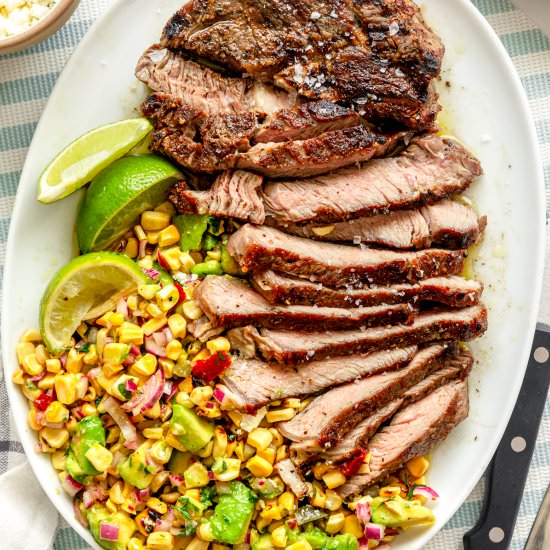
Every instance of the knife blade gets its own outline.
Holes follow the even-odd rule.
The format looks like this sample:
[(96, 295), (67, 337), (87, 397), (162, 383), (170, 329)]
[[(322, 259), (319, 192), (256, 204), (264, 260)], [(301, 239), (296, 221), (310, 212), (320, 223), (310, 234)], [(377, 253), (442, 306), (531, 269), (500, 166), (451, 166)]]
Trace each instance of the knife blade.
[(544, 408), (550, 380), (550, 327), (538, 323), (535, 334), (527, 369), (517, 401), (508, 425), (488, 470), (484, 504), (478, 523), (463, 538), (465, 550), (504, 550), (508, 548), (513, 532)]
[(542, 550), (550, 548), (550, 486), (549, 486), (546, 493), (532, 528), (524, 550)]

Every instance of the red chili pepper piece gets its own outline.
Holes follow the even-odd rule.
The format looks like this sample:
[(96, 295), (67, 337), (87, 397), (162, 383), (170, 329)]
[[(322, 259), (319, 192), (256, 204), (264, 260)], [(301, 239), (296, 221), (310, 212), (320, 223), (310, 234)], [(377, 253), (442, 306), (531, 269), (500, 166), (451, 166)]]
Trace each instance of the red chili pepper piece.
[(207, 359), (203, 360), (197, 360), (194, 364), (192, 370), (192, 375), (206, 382), (210, 382), (223, 373), (231, 364), (231, 358), (225, 351), (220, 351), (215, 353)]
[(185, 291), (181, 284), (180, 284), (176, 281), (174, 281), (174, 285), (178, 291), (179, 295), (179, 297), (178, 304), (183, 302), (185, 301), (187, 296), (186, 295)]
[(366, 455), (366, 450), (359, 450), (358, 453), (344, 464), (341, 471), (347, 477), (354, 475), (358, 472), (363, 462)]
[(44, 393), (43, 393), (34, 400), (34, 406), (41, 411), (45, 411), (48, 407), (54, 400), (54, 398)]
[(160, 251), (157, 251), (157, 260), (160, 266), (164, 269), (168, 271), (170, 270), (170, 267), (163, 255), (162, 255)]

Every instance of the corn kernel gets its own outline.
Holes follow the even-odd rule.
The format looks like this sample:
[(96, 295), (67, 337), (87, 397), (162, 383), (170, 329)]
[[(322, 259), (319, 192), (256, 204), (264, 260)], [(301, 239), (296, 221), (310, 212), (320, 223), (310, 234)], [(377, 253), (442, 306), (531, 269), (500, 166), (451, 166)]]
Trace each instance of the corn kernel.
[(24, 371), (20, 368), (18, 368), (13, 372), (12, 377), (12, 381), (16, 384), (22, 385), (25, 381)]
[(322, 476), (322, 478), (326, 485), (329, 489), (333, 489), (342, 485), (346, 482), (346, 478), (342, 472), (338, 470), (334, 469), (330, 470)]
[(40, 436), (51, 448), (57, 449), (61, 447), (66, 444), (69, 438), (69, 433), (67, 429), (57, 429), (46, 427), (40, 431)]
[(241, 460), (234, 458), (218, 458), (214, 464), (213, 468), (214, 474), (215, 479), (219, 481), (230, 481), (238, 478), (240, 474)]
[(259, 450), (263, 450), (267, 448), (271, 443), (273, 439), (273, 435), (268, 429), (264, 428), (255, 428), (248, 434), (247, 443), (248, 444)]
[(147, 550), (173, 550), (174, 546), (174, 537), (171, 533), (163, 531), (157, 531), (152, 533), (148, 537), (146, 546)]
[(208, 522), (204, 523), (201, 523), (197, 528), (196, 533), (198, 537), (202, 540), (207, 541), (213, 541), (214, 537), (212, 531), (211, 524)]
[(363, 530), (355, 514), (345, 516), (344, 523), (342, 530), (342, 533), (346, 534), (350, 534), (360, 539), (363, 535)]
[(184, 273), (189, 273), (191, 269), (195, 264), (196, 262), (195, 261), (189, 252), (180, 252), (179, 258), (180, 268)]
[(69, 417), (69, 411), (61, 402), (57, 401), (52, 401), (48, 406), (45, 413), (47, 423), (57, 423), (66, 422)]
[(54, 387), (55, 374), (49, 374), (40, 379), (36, 384), (41, 390), (46, 391)]
[(203, 405), (210, 400), (213, 395), (213, 388), (210, 386), (201, 386), (193, 389), (190, 395), (190, 399), (195, 405), (199, 406)]
[(107, 470), (111, 464), (113, 459), (113, 454), (105, 447), (98, 443), (93, 443), (85, 454), (86, 457), (90, 462), (98, 471), (103, 472)]
[(408, 471), (413, 477), (418, 478), (424, 475), (427, 471), (429, 467), (429, 461), (423, 456), (414, 458), (408, 462), (406, 466)]
[(180, 493), (178, 492), (172, 492), (168, 493), (163, 493), (160, 497), (161, 500), (170, 504), (174, 504), (178, 499), (180, 497)]
[(172, 224), (167, 227), (163, 229), (159, 232), (158, 245), (161, 247), (166, 247), (171, 246), (177, 244), (180, 240), (180, 234), (176, 226)]
[(325, 531), (330, 534), (334, 534), (339, 532), (344, 527), (345, 517), (343, 512), (340, 512), (331, 514), (327, 520), (325, 527)]
[(273, 505), (268, 505), (259, 513), (260, 517), (272, 520), (281, 520), (283, 516), (282, 511), (279, 506)]
[(287, 546), (287, 550), (312, 550), (312, 546), (304, 539), (299, 539), (299, 540), (292, 544)]
[(266, 415), (266, 421), (270, 423), (274, 423), (291, 420), (295, 415), (297, 411), (293, 408), (283, 408), (281, 409), (271, 409)]
[(42, 424), (37, 421), (36, 416), (37, 412), (36, 408), (33, 407), (29, 409), (28, 416), (28, 421), (29, 425), (33, 430), (37, 431), (41, 429), (42, 428)]
[(161, 254), (163, 259), (170, 269), (170, 270), (175, 271), (182, 269), (182, 254), (181, 250), (178, 245), (172, 247), (163, 249)]
[(196, 320), (200, 318), (203, 314), (202, 310), (198, 304), (193, 300), (188, 300), (182, 304), (182, 311), (184, 316), (189, 320)]
[(163, 316), (148, 320), (143, 326), (142, 324), (143, 333), (148, 336), (164, 327), (167, 323), (167, 318)]
[(146, 235), (144, 230), (140, 225), (136, 225), (135, 227), (134, 225), (134, 232), (136, 236), (136, 238), (140, 241), (142, 241), (146, 239)]
[(196, 537), (186, 546), (185, 550), (208, 550), (209, 543), (208, 541), (204, 541), (197, 537)]
[(149, 409), (145, 412), (142, 414), (148, 418), (155, 419), (159, 418), (161, 415), (161, 408), (160, 403), (161, 402), (157, 401), (152, 408)]
[(271, 534), (272, 540), (273, 545), (278, 548), (284, 548), (287, 543), (287, 534), (286, 530), (284, 526), (280, 526), (273, 530)]
[(16, 353), (19, 364), (22, 365), (25, 358), (35, 352), (35, 346), (30, 342), (19, 342), (16, 346)]
[(273, 520), (270, 518), (262, 517), (258, 515), (258, 516), (256, 520), (256, 527), (261, 533)]
[(172, 452), (172, 448), (166, 442), (162, 441), (157, 441), (151, 446), (150, 454), (154, 461), (160, 464), (166, 464), (170, 460)]
[(187, 451), (186, 447), (182, 445), (182, 444), (176, 435), (171, 432), (168, 432), (165, 437), (165, 440), (167, 444), (181, 452), (187, 452)]
[(65, 452), (63, 451), (57, 451), (53, 453), (52, 452), (51, 459), (52, 465), (54, 469), (61, 471), (65, 470)]
[(102, 355), (105, 363), (118, 364), (122, 363), (128, 354), (130, 349), (129, 345), (124, 343), (109, 343), (105, 345)]
[(122, 491), (123, 485), (121, 481), (117, 481), (109, 490), (109, 499), (116, 504), (120, 505), (124, 502), (125, 498)]
[(132, 237), (128, 239), (123, 253), (127, 256), (131, 258), (136, 258), (138, 254), (139, 248), (139, 244), (137, 239)]
[(148, 231), (147, 234), (147, 243), (153, 245), (154, 245), (158, 244), (160, 232), (156, 231)]
[(36, 346), (35, 352), (37, 360), (40, 364), (44, 366), (45, 365), (45, 361), (49, 358), (49, 355), (44, 345), (40, 344)]
[(398, 496), (401, 492), (401, 487), (387, 486), (382, 488), (379, 491), (379, 495), (383, 497), (391, 497)]
[(205, 344), (210, 353), (213, 354), (220, 351), (229, 352), (231, 348), (230, 341), (226, 338), (221, 336), (210, 340)]
[(296, 500), (294, 494), (288, 491), (283, 492), (278, 498), (278, 503), (280, 507), (288, 512), (292, 512), (294, 509), (296, 504)]
[(51, 373), (56, 374), (60, 372), (61, 368), (61, 364), (60, 360), (56, 358), (51, 358), (53, 359), (47, 359), (46, 362), (46, 370)]
[(194, 454), (196, 454), (200, 457), (203, 458), (207, 458), (211, 456), (213, 447), (213, 440), (211, 440), (201, 449)]
[(131, 373), (136, 375), (143, 376), (151, 376), (155, 371), (157, 367), (157, 358), (153, 354), (147, 353), (141, 357), (132, 365), (130, 369)]
[(83, 363), (86, 365), (93, 365), (97, 363), (99, 359), (99, 356), (97, 352), (97, 348), (95, 344), (91, 344), (88, 349), (88, 351), (84, 354), (83, 359)]
[(256, 455), (260, 457), (265, 459), (267, 461), (272, 464), (275, 462), (276, 452), (275, 448), (273, 447), (268, 447), (267, 449), (261, 450), (257, 450)]
[(166, 354), (169, 359), (173, 361), (176, 361), (180, 355), (182, 350), (182, 345), (180, 341), (176, 340), (171, 340), (166, 347)]
[(127, 305), (130, 310), (134, 311), (137, 309), (138, 305), (138, 298), (136, 294), (131, 294), (131, 295), (127, 297)]
[(169, 213), (165, 212), (148, 210), (143, 212), (141, 216), (140, 224), (142, 228), (146, 231), (157, 231), (161, 230), (165, 228), (170, 224), (171, 216)]
[(145, 438), (149, 439), (158, 440), (162, 439), (163, 435), (163, 429), (160, 427), (149, 427), (151, 428), (147, 428), (143, 429), (142, 433)]
[(160, 289), (160, 285), (156, 284), (143, 284), (138, 286), (137, 291), (140, 296), (146, 300), (152, 300)]
[(143, 332), (142, 328), (134, 323), (124, 322), (117, 330), (118, 337), (118, 341), (123, 344), (134, 344), (138, 346), (143, 344), (144, 338)]
[(26, 329), (21, 336), (20, 341), (23, 342), (41, 342), (42, 340), (41, 334), (39, 330), (37, 329)]
[(54, 383), (55, 387), (56, 394), (59, 401), (64, 404), (69, 405), (75, 402), (76, 398), (76, 376), (71, 373), (66, 374), (56, 375)]
[(331, 469), (331, 466), (325, 462), (317, 462), (312, 468), (312, 474), (313, 472), (315, 478), (319, 480), (323, 478), (322, 477), (325, 473)]
[(211, 548), (213, 550), (229, 550), (231, 549), (227, 546), (220, 544), (214, 543)]
[(31, 376), (37, 376), (41, 374), (44, 370), (44, 366), (39, 363), (34, 352), (30, 354), (25, 356), (22, 362), (22, 367), (25, 372)]
[(186, 336), (187, 328), (187, 322), (185, 318), (181, 315), (176, 313), (172, 315), (168, 318), (168, 325), (172, 333), (175, 338), (183, 338)]
[(289, 457), (290, 455), (289, 450), (287, 445), (281, 445), (277, 450), (275, 462), (279, 462)]
[(227, 447), (228, 442), (226, 430), (222, 427), (218, 426), (215, 428), (214, 439), (214, 443), (212, 453), (212, 457), (221, 457), (225, 454)]
[(334, 491), (329, 488), (326, 492), (326, 499), (325, 508), (331, 511), (335, 511), (339, 509), (342, 505), (342, 498)]
[(184, 471), (184, 475), (185, 483), (187, 488), (202, 487), (208, 484), (209, 480), (208, 472), (203, 464), (197, 461)]
[(146, 506), (154, 510), (160, 514), (165, 514), (168, 510), (166, 503), (162, 502), (162, 501), (155, 497), (151, 497), (146, 501)]
[(247, 461), (246, 466), (251, 473), (257, 477), (267, 477), (271, 474), (273, 470), (273, 466), (268, 461), (261, 457), (256, 455), (251, 458)]
[(145, 550), (145, 547), (139, 539), (135, 537), (133, 537), (128, 541), (127, 546), (127, 550)]
[(326, 495), (320, 483), (318, 482), (313, 482), (312, 487), (313, 485), (313, 497), (311, 500), (311, 504), (316, 507), (320, 508), (324, 508), (326, 503)]
[(164, 372), (165, 378), (169, 379), (173, 377), (174, 369), (175, 364), (174, 361), (168, 358), (159, 358), (158, 360), (158, 364), (159, 366), (162, 370)]

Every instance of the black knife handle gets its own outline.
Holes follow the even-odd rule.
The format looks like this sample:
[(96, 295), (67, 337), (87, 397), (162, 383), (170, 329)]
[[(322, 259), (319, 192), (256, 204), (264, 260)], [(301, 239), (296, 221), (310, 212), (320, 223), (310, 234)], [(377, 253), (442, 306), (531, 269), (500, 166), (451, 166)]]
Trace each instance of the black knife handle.
[(504, 550), (509, 547), (533, 452), (550, 382), (550, 327), (538, 324), (525, 377), (512, 415), (503, 437), (498, 447), (488, 471), (484, 503), (480, 518), (474, 528), (465, 534), (463, 539), (465, 550)]

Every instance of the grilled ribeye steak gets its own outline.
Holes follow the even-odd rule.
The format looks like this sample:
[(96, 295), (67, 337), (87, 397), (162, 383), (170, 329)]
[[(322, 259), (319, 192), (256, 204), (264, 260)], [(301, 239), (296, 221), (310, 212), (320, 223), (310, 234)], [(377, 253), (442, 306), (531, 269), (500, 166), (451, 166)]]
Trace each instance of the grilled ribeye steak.
[(431, 394), (421, 400), (408, 406), (396, 414), (389, 424), (372, 437), (367, 446), (366, 451), (372, 457), (369, 462), (371, 473), (352, 476), (346, 484), (336, 489), (343, 498), (358, 493), (374, 482), (398, 469), (411, 459), (425, 454), (437, 444), (444, 440), (453, 428), (468, 416), (468, 392), (467, 381), (454, 381), (430, 393)]
[(238, 263), (243, 271), (262, 272), (270, 269), (312, 280), (335, 287), (410, 282), (437, 276), (457, 274), (463, 270), (464, 251), (452, 251), (433, 248), (420, 251), (409, 252), (374, 249), (362, 249), (358, 247), (322, 242), (316, 242), (300, 237), (292, 236), (270, 227), (246, 224), (230, 236), (227, 245), (227, 250)]
[(242, 410), (249, 412), (273, 401), (289, 397), (298, 397), (315, 393), (321, 390), (367, 376), (398, 369), (410, 361), (417, 351), (416, 345), (392, 350), (385, 350), (372, 353), (328, 358), (303, 364), (296, 368), (274, 363), (267, 363), (253, 359), (235, 358), (230, 367), (222, 374), (221, 381), (226, 387), (224, 391), (232, 405)]
[(245, 73), (257, 80), (269, 82), (307, 97), (355, 104), (373, 119), (394, 119), (416, 129), (431, 126), (438, 110), (431, 82), (439, 73), (444, 48), (439, 39), (424, 23), (419, 9), (412, 0), (384, 0), (373, 2), (323, 0), (307, 1), (289, 0), (267, 3), (257, 0), (242, 2), (235, 0), (192, 0), (171, 17), (164, 29), (162, 43), (171, 49), (185, 51), (214, 61), (240, 74)]
[(296, 442), (311, 442), (311, 446), (329, 447), (337, 443), (351, 429), (359, 422), (401, 395), (408, 389), (425, 378), (437, 365), (436, 360), (446, 351), (447, 346), (443, 344), (435, 344), (419, 351), (407, 366), (397, 370), (373, 375), (336, 387), (317, 397), (302, 411), (292, 419), (278, 425), (279, 431), (290, 440)]
[[(248, 203), (248, 208), (243, 208), (238, 202), (241, 195), (248, 195), (260, 188), (248, 189), (249, 185), (240, 172), (224, 175), (233, 179), (231, 185), (236, 191), (231, 197), (222, 199), (219, 195), (224, 193), (224, 189), (213, 186), (209, 192), (198, 192), (187, 189), (184, 184), (175, 188), (171, 198), (182, 213), (211, 213), (215, 215), (232, 217), (237, 210), (240, 219), (262, 224), (267, 216), (270, 224), (282, 227), (294, 224), (317, 224), (336, 222), (381, 214), (432, 203), (465, 190), (482, 172), (479, 162), (457, 141), (432, 134), (415, 137), (406, 149), (393, 157), (373, 160), (359, 168), (347, 168), (325, 175), (301, 180), (267, 182), (257, 201)], [(215, 199), (227, 205), (227, 210), (211, 212), (209, 204)]]
[(403, 284), (375, 287), (334, 289), (324, 285), (270, 271), (260, 273), (253, 273), (249, 279), (256, 290), (272, 303), (312, 305), (332, 307), (354, 307), (407, 302), (417, 303), (427, 301), (440, 303), (454, 307), (465, 307), (477, 304), (483, 290), (483, 286), (479, 281), (468, 280), (458, 276), (440, 277), (425, 279), (417, 283)]
[(234, 328), (251, 324), (258, 327), (312, 330), (321, 330), (328, 326), (335, 329), (345, 329), (413, 322), (414, 310), (409, 304), (381, 305), (370, 307), (338, 308), (303, 305), (273, 305), (241, 280), (228, 278), (221, 276), (207, 276), (195, 290), (194, 297), (214, 327)]
[(361, 330), (312, 332), (265, 329), (258, 330), (253, 327), (234, 329), (228, 333), (233, 349), (248, 357), (256, 352), (268, 361), (276, 361), (281, 363), (294, 364), (314, 359), (319, 359), (329, 356), (369, 352), (438, 340), (459, 340), (468, 341), (480, 336), (487, 330), (487, 311), (484, 305), (480, 304), (467, 308), (450, 310), (438, 309), (418, 314), (411, 325), (394, 326)]

